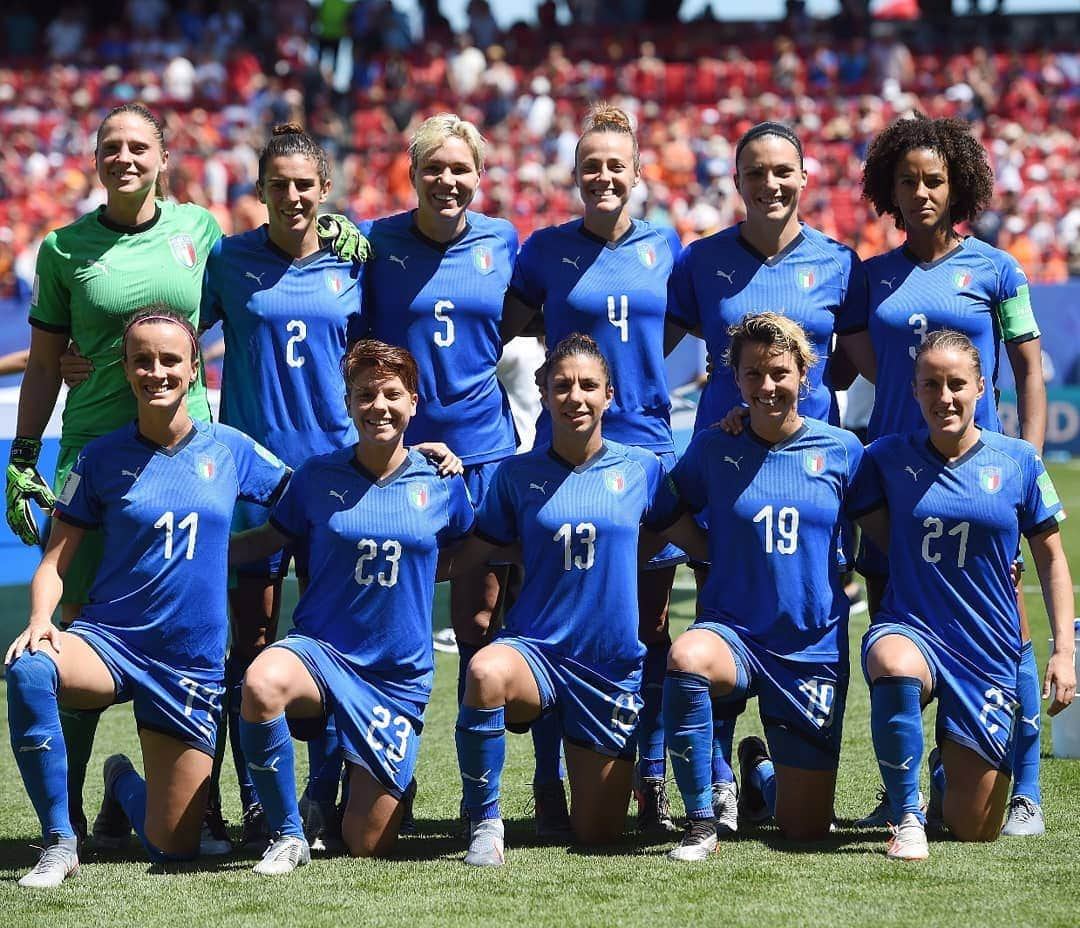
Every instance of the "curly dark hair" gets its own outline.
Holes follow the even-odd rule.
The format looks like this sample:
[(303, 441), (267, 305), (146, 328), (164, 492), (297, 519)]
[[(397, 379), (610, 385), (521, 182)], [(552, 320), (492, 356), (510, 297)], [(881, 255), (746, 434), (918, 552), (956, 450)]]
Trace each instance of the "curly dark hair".
[(984, 148), (972, 134), (970, 123), (958, 118), (932, 119), (918, 112), (913, 117), (898, 119), (879, 133), (870, 144), (862, 172), (862, 196), (870, 201), (879, 215), (892, 215), (899, 230), (904, 228), (903, 219), (893, 193), (897, 163), (907, 152), (918, 149), (930, 149), (942, 157), (946, 165), (952, 198), (951, 217), (954, 224), (974, 219), (991, 201), (993, 190), (993, 173)]

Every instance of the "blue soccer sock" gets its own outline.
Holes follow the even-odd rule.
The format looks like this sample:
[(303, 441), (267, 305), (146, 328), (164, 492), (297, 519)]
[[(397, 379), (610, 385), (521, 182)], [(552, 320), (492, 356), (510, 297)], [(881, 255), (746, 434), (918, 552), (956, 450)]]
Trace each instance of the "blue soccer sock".
[(662, 715), (664, 686), (670, 642), (648, 644), (644, 661), (641, 694), (643, 705), (638, 718), (637, 738), (638, 750), (638, 773), (641, 778), (664, 778), (666, 772), (665, 755), (664, 721)]
[(502, 706), (488, 709), (462, 705), (459, 710), (455, 736), (459, 767), (462, 778), (464, 802), (472, 822), (500, 817), (499, 798), (501, 775), (505, 761), (505, 710)]
[(715, 698), (712, 702), (713, 722), (712, 749), (712, 780), (713, 784), (734, 782), (734, 773), (731, 764), (737, 716), (728, 717), (725, 713), (726, 701)]
[(750, 784), (761, 792), (767, 810), (770, 815), (775, 815), (776, 793), (776, 779), (774, 765), (772, 759), (765, 759), (758, 763), (750, 773), (748, 779)]
[(702, 675), (669, 670), (665, 679), (663, 698), (663, 716), (667, 744), (675, 776), (689, 819), (709, 819), (714, 817), (712, 803), (711, 770), (712, 708), (709, 692), (709, 680)]
[(307, 742), (309, 770), (305, 793), (310, 800), (317, 802), (336, 802), (344, 762), (334, 714), (329, 712), (323, 733)]
[(241, 717), (239, 721), (241, 744), (251, 778), (265, 814), (270, 833), (304, 837), (297, 801), (294, 767), (294, 749), (285, 713), (264, 722), (249, 722)]
[(60, 710), (60, 723), (67, 752), (67, 786), (69, 814), (81, 820), (81, 824), (85, 826), (85, 814), (83, 810), (83, 792), (88, 765), (92, 754), (96, 732), (103, 709), (83, 710), (65, 708)]
[(534, 785), (561, 781), (564, 775), (561, 760), (562, 737), (560, 720), (556, 712), (548, 712), (541, 715), (533, 722), (530, 729), (535, 752), (535, 764), (533, 781)]
[(148, 841), (145, 830), (146, 808), (146, 785), (144, 779), (133, 769), (126, 769), (111, 782), (106, 784), (106, 792), (119, 803), (138, 838), (153, 860), (156, 854), (163, 853)]
[(246, 810), (259, 800), (246, 764), (240, 728), (241, 693), (244, 676), (254, 659), (238, 653), (235, 649), (228, 655), (225, 666), (226, 708), (230, 746), (237, 778), (242, 808)]
[(870, 688), (872, 740), (888, 798), (894, 823), (898, 823), (904, 814), (912, 813), (925, 823), (925, 816), (919, 805), (919, 775), (924, 749), (921, 713), (921, 682), (918, 678), (883, 676), (872, 683)]
[(457, 698), (459, 707), (464, 699), (468, 666), (471, 659), (480, 649), (478, 646), (466, 643), (458, 639), (457, 643), (459, 660), (457, 684)]
[(70, 822), (67, 781), (67, 752), (60, 721), (58, 703), (59, 674), (55, 663), (43, 653), (31, 653), (26, 651), (9, 665), (6, 672), (9, 729), (12, 749), (29, 797), (39, 819), (44, 839), (48, 843), (53, 838), (72, 839), (76, 837)]
[(1039, 676), (1032, 643), (1028, 641), (1024, 643), (1021, 653), (1018, 693), (1020, 717), (1014, 740), (1012, 796), (1025, 796), (1038, 805), (1042, 802), (1040, 783), (1041, 717), (1041, 690)]

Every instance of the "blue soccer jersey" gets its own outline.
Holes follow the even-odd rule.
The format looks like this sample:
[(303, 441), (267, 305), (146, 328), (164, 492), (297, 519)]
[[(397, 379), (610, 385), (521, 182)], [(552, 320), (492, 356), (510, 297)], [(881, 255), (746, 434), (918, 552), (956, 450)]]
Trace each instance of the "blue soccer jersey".
[(522, 544), (525, 580), (520, 594), (506, 617), (503, 634), (518, 637), (572, 659), (616, 682), (638, 682), (645, 650), (638, 638), (638, 608), (637, 593), (639, 525), (651, 513), (662, 483), (663, 468), (653, 453), (608, 441), (603, 450), (580, 467), (572, 467), (548, 446), (502, 461), (477, 514), (477, 534), (498, 545)]
[(270, 506), (283, 488), (288, 469), (276, 456), (230, 426), (194, 422), (190, 434), (175, 448), (165, 449), (141, 436), (135, 422), (86, 445), (65, 485), (54, 514), (60, 519), (83, 528), (102, 528), (104, 535), (104, 555), (81, 616), (148, 655), (176, 667), (220, 671), (224, 663), (227, 628), (226, 594), (228, 544), (234, 505), (239, 498)]
[(516, 452), (516, 436), (508, 399), (494, 372), (501, 350), (500, 324), (503, 303), (517, 251), (517, 233), (509, 222), (469, 212), (465, 232), (445, 245), (426, 238), (416, 226), (410, 211), (364, 225), (376, 256), (365, 269), (364, 308), (374, 338), (409, 349), (419, 365), (419, 407), (406, 436), (407, 442), (444, 441), (469, 465), (498, 460)]
[[(551, 347), (573, 332), (587, 333), (596, 341), (610, 367), (616, 395), (604, 416), (604, 434), (613, 440), (661, 453), (674, 451), (669, 415), (670, 407), (663, 352), (668, 279), (680, 246), (672, 230), (663, 230), (639, 220), (617, 242), (608, 242), (588, 232), (580, 219), (538, 231), (524, 243), (515, 267), (510, 289), (524, 304), (543, 310), (546, 341)], [(537, 426), (537, 444), (550, 443), (550, 417), (544, 410)]]
[(810, 393), (800, 404), (800, 413), (813, 418), (838, 423), (837, 401), (823, 378), (834, 335), (852, 334), (867, 328), (866, 278), (862, 263), (852, 250), (805, 224), (799, 236), (778, 255), (766, 259), (742, 238), (736, 225), (690, 244), (676, 261), (669, 284), (669, 315), (676, 324), (702, 332), (714, 369), (699, 404), (695, 427), (696, 431), (715, 423), (742, 400), (732, 372), (722, 361), (729, 344), (728, 328), (750, 314), (772, 311), (797, 321), (806, 331), (820, 360), (808, 373)]
[(226, 342), (221, 401), (221, 420), (257, 438), (294, 467), (311, 456), (351, 445), (357, 436), (345, 406), (341, 360), (349, 341), (362, 335), (360, 271), (353, 265), (341, 262), (327, 248), (302, 259), (294, 259), (270, 241), (266, 226), (216, 242), (206, 266), (201, 309), (202, 325), (222, 320)]
[(701, 593), (699, 617), (726, 625), (773, 654), (793, 660), (836, 661), (845, 647), (848, 604), (837, 572), (837, 553), (842, 523), (880, 507), (860, 442), (852, 433), (807, 417), (797, 434), (776, 445), (767, 444), (747, 428), (737, 437), (715, 428), (698, 433), (670, 476), (679, 498), (693, 511), (706, 511), (709, 524), (710, 561), (714, 566)]
[[(1040, 336), (1030, 303), (1027, 277), (1010, 255), (969, 236), (945, 257), (931, 263), (919, 263), (904, 246), (867, 261), (870, 301), (869, 329), (877, 361), (876, 398), (867, 431), (870, 438), (920, 430), (924, 423), (912, 390), (915, 349), (929, 332), (946, 328), (961, 331), (969, 337), (978, 351), (984, 373), (991, 387), (997, 380), (1001, 342), (1023, 342)], [(975, 421), (979, 426), (1000, 432), (994, 390), (987, 390), (976, 406)]]
[(469, 532), (475, 515), (461, 477), (440, 478), (433, 464), (413, 450), (395, 473), (378, 481), (356, 461), (353, 449), (344, 449), (314, 458), (299, 469), (270, 517), (275, 528), (306, 545), (310, 552), (310, 582), (296, 608), (293, 620), (298, 633), (326, 642), (370, 677), (376, 674), (385, 688), (399, 697), (426, 701), (430, 693), (433, 674), (431, 611), (439, 548)]
[(966, 667), (1014, 692), (1021, 645), (1016, 597), (1010, 571), (1018, 549), (1020, 533), (1030, 536), (1045, 531), (1065, 516), (1052, 482), (1034, 448), (1026, 442), (983, 429), (978, 444), (958, 460), (949, 463), (931, 447), (926, 431), (881, 437), (867, 449), (890, 512), (890, 580), (877, 621), (899, 622), (937, 637)]

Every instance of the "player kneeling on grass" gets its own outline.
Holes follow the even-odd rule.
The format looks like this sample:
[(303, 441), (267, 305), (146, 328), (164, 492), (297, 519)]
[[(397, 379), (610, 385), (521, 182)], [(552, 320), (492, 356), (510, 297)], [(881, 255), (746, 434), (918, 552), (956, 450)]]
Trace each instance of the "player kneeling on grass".
[[(1072, 702), (1075, 691), (1072, 583), (1057, 524), (1065, 515), (1050, 478), (1032, 445), (975, 425), (975, 409), (985, 389), (978, 351), (964, 334), (946, 329), (931, 333), (916, 350), (914, 392), (929, 431), (882, 437), (867, 449), (890, 513), (889, 554), (890, 581), (881, 607), (863, 641), (863, 668), (870, 686), (872, 737), (895, 827), (886, 855), (894, 860), (927, 858), (926, 818), (941, 818), (960, 841), (992, 841), (999, 835), (1007, 801), (1017, 707), (1022, 641), (1011, 569), (1022, 533), (1028, 537), (1055, 638), (1042, 692), (1045, 699), (1055, 690), (1051, 716)], [(937, 746), (929, 755), (931, 799), (925, 816), (918, 803), (918, 782), (923, 749), (922, 708), (933, 698), (938, 698)]]
[[(206, 805), (223, 687), (226, 634), (227, 543), (234, 507), (239, 497), (269, 506), (279, 495), (290, 473), (283, 463), (242, 433), (225, 426), (193, 421), (187, 409), (187, 394), (198, 373), (195, 332), (185, 317), (161, 304), (136, 313), (125, 329), (121, 343), (124, 373), (137, 399), (138, 420), (87, 444), (58, 498), (47, 549), (31, 583), (31, 621), (6, 653), (10, 736), (16, 761), (42, 827), (45, 847), (36, 866), (18, 882), (24, 887), (55, 887), (78, 869), (77, 846), (68, 808), (66, 744), (60, 727), (59, 708), (98, 709), (133, 700), (147, 778), (145, 783), (122, 754), (105, 761), (106, 798), (93, 830), (116, 845), (134, 829), (156, 863), (195, 858)], [(86, 531), (98, 528), (104, 532), (104, 556), (81, 616), (63, 633), (50, 623), (61, 596), (64, 575)]]
[[(703, 860), (716, 848), (718, 832), (735, 833), (739, 819), (758, 821), (771, 814), (788, 838), (811, 841), (826, 836), (830, 828), (848, 677), (847, 626), (849, 604), (840, 580), (837, 554), (843, 523), (853, 519), (875, 534), (885, 527), (882, 505), (864, 481), (870, 466), (853, 434), (799, 413), (799, 397), (807, 388), (807, 376), (817, 359), (802, 327), (773, 312), (747, 316), (731, 328), (727, 360), (749, 412), (748, 425), (736, 436), (718, 428), (700, 432), (672, 472), (671, 481), (685, 506), (708, 515), (711, 571), (699, 598), (699, 614), (693, 626), (676, 640), (670, 652), (663, 701), (667, 744), (689, 821), (682, 843), (668, 854), (675, 861)], [(736, 719), (755, 695), (773, 760), (760, 738), (748, 738), (739, 747), (742, 788), (737, 810), (730, 755)], [(712, 747), (715, 731), (724, 747), (727, 776), (714, 800)], [(714, 807), (727, 813), (718, 819)]]
[(417, 757), (423, 714), (431, 692), (434, 668), (430, 619), (439, 548), (469, 532), (474, 516), (458, 460), (443, 445), (441, 469), (457, 472), (443, 477), (438, 466), (404, 445), (404, 433), (417, 409), (418, 368), (410, 352), (371, 339), (354, 344), (343, 359), (347, 405), (358, 435), (357, 445), (313, 458), (300, 467), (266, 525), (234, 536), (229, 556), (236, 563), (263, 557), (288, 542), (300, 543), (310, 554), (310, 581), (297, 604), (292, 632), (257, 657), (245, 675), (241, 701), (240, 732), (243, 752), (274, 840), (253, 871), (267, 876), (288, 873), (311, 860), (297, 804), (292, 735), (302, 738), (318, 735), (332, 712), (349, 770), (348, 796), (340, 829), (345, 844), (352, 856), (385, 856), (396, 840)]
[(457, 750), (471, 832), (466, 864), (496, 867), (504, 862), (504, 831), (499, 806), (500, 779), (505, 757), (505, 729), (524, 731), (539, 717), (555, 714), (564, 740), (571, 792), (570, 822), (576, 840), (588, 844), (610, 843), (623, 831), (630, 793), (644, 649), (638, 638), (637, 582), (639, 561), (639, 528), (644, 520), (688, 551), (704, 556), (704, 537), (689, 515), (677, 519), (657, 508), (665, 481), (664, 469), (653, 453), (602, 439), (601, 420), (614, 394), (607, 363), (592, 338), (575, 333), (563, 339), (548, 356), (539, 374), (543, 402), (551, 417), (552, 443), (501, 462), (478, 513), (476, 533), (454, 561), (452, 571), (492, 556), (495, 549), (519, 544), (524, 571), (523, 587), (494, 642), (471, 658), (457, 724)]

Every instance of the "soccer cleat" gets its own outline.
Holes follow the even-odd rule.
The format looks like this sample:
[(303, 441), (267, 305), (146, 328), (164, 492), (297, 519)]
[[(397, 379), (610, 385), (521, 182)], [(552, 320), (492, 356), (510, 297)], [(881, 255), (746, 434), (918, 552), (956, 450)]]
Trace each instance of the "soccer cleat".
[(471, 836), (471, 823), (469, 811), (465, 803), (464, 796), (459, 801), (459, 817), (458, 821), (461, 836), (467, 839)]
[(678, 828), (671, 816), (665, 780), (659, 777), (645, 777), (636, 779), (634, 791), (638, 803), (637, 830), (638, 834), (657, 834), (666, 835), (679, 832)]
[(290, 835), (288, 836), (277, 836), (266, 850), (258, 863), (254, 865), (253, 872), (262, 875), (273, 876), (284, 875), (292, 872), (299, 867), (309, 864), (311, 859), (309, 846), (304, 838)]
[(770, 816), (764, 797), (759, 789), (751, 784), (750, 775), (757, 766), (770, 757), (764, 741), (756, 736), (748, 736), (739, 743), (737, 753), (740, 770), (740, 779), (737, 812), (739, 820), (750, 823), (760, 823), (766, 821)]
[(504, 827), (501, 818), (479, 820), (471, 828), (468, 849), (464, 857), (464, 863), (473, 866), (495, 867), (503, 865), (505, 861), (504, 846)]
[(335, 802), (311, 800), (306, 792), (299, 799), (299, 811), (305, 836), (312, 851), (330, 853), (336, 853), (342, 851), (344, 847), (341, 835), (340, 819)]
[(106, 850), (117, 850), (126, 846), (132, 831), (130, 822), (120, 803), (114, 797), (114, 784), (120, 776), (135, 769), (130, 760), (125, 754), (113, 754), (106, 759), (103, 766), (103, 777), (105, 785), (105, 793), (101, 807), (92, 827), (92, 835), (95, 848)]
[(65, 879), (76, 874), (79, 868), (79, 861), (73, 842), (60, 839), (44, 849), (34, 867), (18, 881), (18, 885), (25, 888), (41, 889), (58, 887)]
[(453, 654), (458, 654), (458, 648), (455, 634), (453, 628), (446, 628), (436, 631), (433, 635), (433, 646), (434, 650), (444, 653)]
[(205, 813), (200, 833), (199, 855), (204, 857), (223, 856), (232, 852), (232, 845), (227, 834), (227, 826), (222, 814), (220, 806), (215, 803), (210, 803)]
[(555, 781), (533, 785), (535, 828), (537, 837), (543, 840), (558, 841), (570, 840), (572, 833), (565, 790), (562, 779)]
[(928, 858), (929, 852), (925, 828), (914, 813), (909, 812), (902, 817), (899, 824), (891, 827), (892, 837), (886, 848), (886, 857), (891, 860), (924, 860)]
[(737, 832), (738, 818), (738, 791), (735, 782), (724, 782), (712, 784), (712, 806), (715, 818), (716, 833), (726, 835), (733, 835)]
[(265, 851), (270, 841), (270, 836), (263, 809), (260, 803), (256, 802), (248, 806), (243, 811), (242, 826), (240, 842), (243, 849), (261, 853)]
[[(873, 810), (866, 816), (853, 822), (853, 827), (860, 828), (887, 828), (891, 823), (891, 813), (890, 806), (886, 791), (882, 785), (876, 793), (877, 804)], [(920, 808), (926, 808), (926, 801), (923, 793), (919, 790), (918, 799)]]
[(668, 859), (676, 861), (703, 861), (717, 849), (718, 843), (716, 824), (713, 819), (695, 819), (689, 821), (680, 844), (667, 853)]
[(1019, 837), (1031, 837), (1045, 834), (1045, 821), (1041, 806), (1027, 797), (1020, 795), (1015, 795), (1010, 801), (1006, 820), (1001, 832), (1002, 836)]

